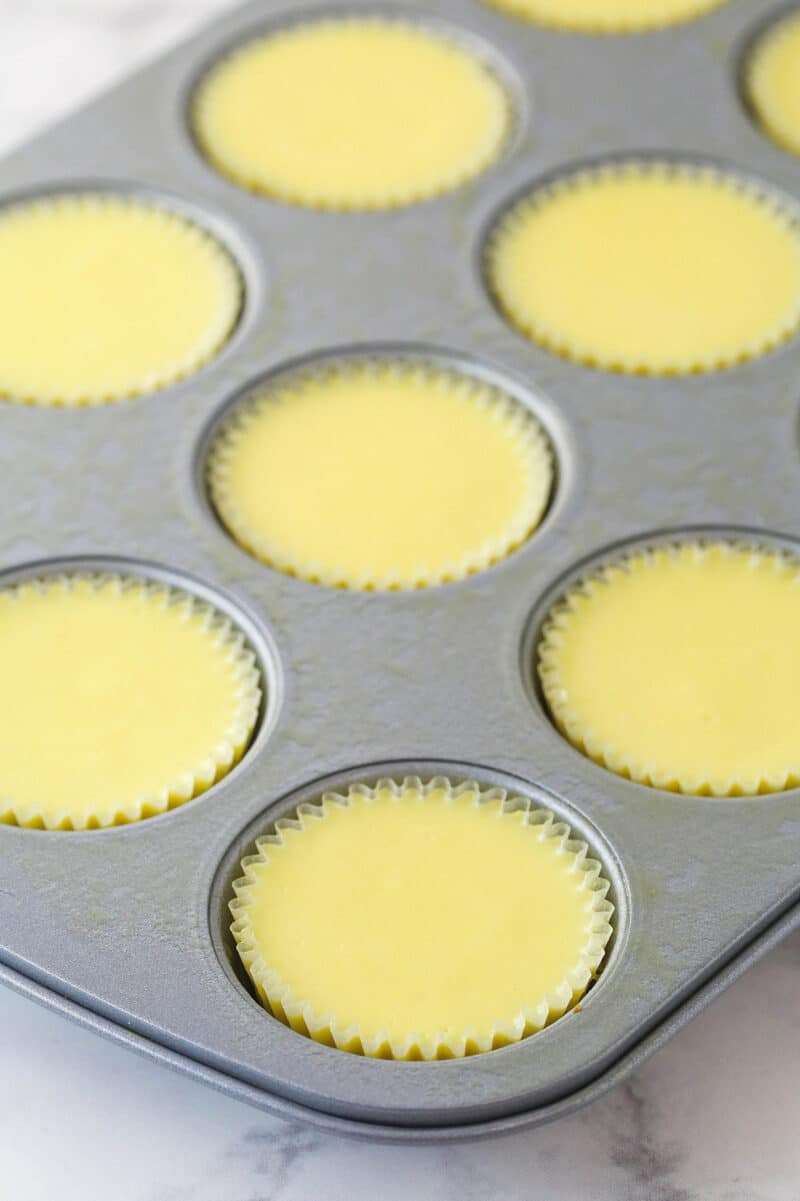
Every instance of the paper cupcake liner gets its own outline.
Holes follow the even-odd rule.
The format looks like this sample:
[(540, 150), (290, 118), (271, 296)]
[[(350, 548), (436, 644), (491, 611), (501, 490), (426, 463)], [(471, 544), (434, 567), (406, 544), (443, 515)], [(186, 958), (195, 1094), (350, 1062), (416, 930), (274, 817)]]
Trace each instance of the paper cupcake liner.
[[(214, 169), (240, 187), (289, 205), (331, 211), (376, 211), (397, 208), (428, 200), (464, 185), (485, 171), (500, 157), (510, 138), (513, 125), (513, 112), (507, 90), (486, 64), (466, 47), (440, 31), (394, 16), (372, 16), (365, 14), (298, 22), (283, 29), (248, 41), (218, 61), (200, 82), (193, 97), (191, 117), (194, 136), (203, 155)], [(487, 130), (483, 140), (475, 144), (458, 164), (402, 187), (384, 185), (368, 192), (353, 187), (316, 189), (308, 186), (302, 188), (275, 177), (268, 181), (253, 165), (247, 155), (238, 154), (229, 144), (222, 152), (227, 137), (215, 111), (213, 91), (221, 72), (245, 57), (250, 51), (266, 42), (277, 44), (311, 28), (323, 31), (348, 26), (357, 27), (403, 28), (422, 35), (471, 59), (485, 75), (487, 84), (495, 86), (505, 102), (498, 110), (494, 126)]]
[[(468, 375), (432, 364), (388, 359), (359, 359), (306, 369), (268, 385), (260, 393), (238, 405), (213, 440), (207, 464), (207, 482), (211, 500), (223, 524), (243, 549), (270, 567), (312, 583), (353, 590), (408, 590), (457, 581), (485, 570), (510, 555), (531, 536), (540, 523), (549, 504), (554, 483), (554, 459), (550, 443), (539, 421), (523, 405), (495, 387)], [(492, 413), (493, 419), (504, 425), (522, 450), (527, 463), (527, 491), (519, 510), (503, 532), (475, 547), (472, 551), (434, 568), (421, 561), (411, 573), (386, 573), (368, 567), (358, 574), (343, 565), (330, 566), (311, 559), (300, 559), (248, 520), (237, 500), (231, 484), (231, 462), (240, 441), (268, 405), (302, 395), (307, 386), (349, 375), (356, 379), (367, 373), (385, 373), (395, 376), (427, 379), (442, 387), (456, 387), (476, 405)]]
[[(133, 218), (159, 220), (175, 239), (193, 246), (217, 277), (219, 294), (215, 311), (210, 313), (207, 326), (190, 349), (174, 358), (169, 366), (142, 372), (131, 377), (127, 386), (99, 391), (88, 388), (66, 388), (50, 375), (47, 352), (42, 353), (38, 379), (26, 369), (22, 375), (12, 362), (0, 360), (0, 400), (42, 407), (92, 407), (132, 399), (173, 385), (198, 371), (219, 353), (234, 331), (242, 309), (244, 290), (241, 275), (229, 252), (211, 235), (190, 219), (158, 204), (113, 193), (76, 192), (44, 196), (0, 208), (0, 232), (37, 221), (47, 221), (60, 212), (80, 210), (94, 213), (98, 221), (110, 209), (129, 212)], [(110, 295), (108, 303), (113, 307), (115, 298)]]
[[(412, 775), (401, 780), (380, 779), (373, 788), (359, 783), (344, 792), (325, 792), (318, 802), (301, 804), (293, 816), (279, 819), (274, 825), (274, 832), (256, 840), (256, 853), (241, 860), (244, 875), (233, 883), (235, 898), (228, 904), (234, 920), (231, 927), (238, 954), (262, 1004), (272, 1015), (298, 1033), (329, 1046), (368, 1057), (401, 1060), (441, 1060), (482, 1053), (516, 1043), (554, 1022), (578, 1002), (596, 977), (613, 932), (611, 921), (615, 908), (607, 896), (611, 884), (602, 875), (601, 863), (589, 856), (587, 843), (572, 837), (570, 827), (547, 810), (534, 807), (529, 798), (509, 794), (502, 788), (484, 788), (471, 779), (457, 784), (442, 776), (425, 783)], [(417, 1031), (383, 1028), (373, 1035), (364, 1035), (357, 1023), (331, 1010), (319, 1012), (271, 967), (257, 943), (249, 911), (250, 898), (259, 874), (269, 870), (270, 848), (283, 843), (284, 830), (303, 831), (307, 822), (324, 819), (332, 806), (349, 806), (355, 797), (371, 800), (388, 790), (397, 801), (411, 790), (423, 796), (443, 789), (450, 803), (467, 793), (474, 793), (476, 805), (500, 801), (503, 813), (525, 812), (527, 825), (536, 830), (538, 839), (555, 839), (561, 851), (575, 856), (575, 869), (584, 875), (583, 887), (592, 899), (592, 925), (574, 966), (557, 987), (530, 1007), (522, 1007), (511, 1019), (499, 1019), (488, 1034), (481, 1035), (471, 1026), (457, 1032), (443, 1029), (428, 1037)]]
[(537, 649), (538, 675), (546, 705), (558, 729), (576, 749), (599, 765), (627, 779), (650, 787), (691, 796), (733, 797), (761, 795), (783, 791), (800, 785), (800, 754), (797, 763), (785, 769), (746, 777), (733, 772), (721, 775), (709, 773), (692, 776), (671, 770), (658, 769), (639, 755), (601, 737), (570, 703), (559, 665), (560, 653), (579, 605), (594, 598), (604, 588), (610, 586), (629, 572), (632, 563), (654, 568), (671, 558), (703, 559), (710, 549), (731, 554), (749, 553), (754, 564), (768, 564), (770, 570), (794, 576), (800, 584), (800, 561), (786, 552), (744, 542), (706, 541), (682, 541), (631, 552), (598, 569), (569, 589), (548, 614)]
[(570, 32), (603, 35), (644, 33), (695, 20), (721, 7), (727, 0), (657, 0), (647, 5), (642, 5), (639, 12), (632, 12), (630, 5), (607, 0), (605, 13), (596, 4), (593, 11), (576, 12), (559, 0), (482, 0), (489, 6), (507, 14), (548, 27)]
[(608, 371), (645, 376), (682, 376), (726, 369), (762, 356), (795, 336), (800, 328), (800, 285), (796, 297), (783, 319), (761, 337), (744, 340), (736, 354), (697, 356), (682, 361), (646, 362), (637, 356), (623, 353), (606, 356), (586, 347), (543, 318), (523, 313), (508, 296), (503, 282), (504, 270), (500, 256), (502, 243), (532, 214), (563, 194), (610, 179), (653, 177), (673, 178), (680, 177), (710, 182), (721, 188), (743, 195), (768, 214), (800, 248), (800, 216), (767, 187), (752, 179), (708, 165), (662, 160), (628, 159), (586, 168), (557, 178), (531, 191), (505, 213), (492, 230), (486, 246), (485, 262), (488, 285), (495, 302), (508, 321), (527, 338), (555, 355), (580, 365)]
[(752, 112), (761, 128), (771, 139), (788, 152), (800, 156), (800, 119), (787, 114), (780, 97), (776, 92), (771, 72), (775, 62), (790, 41), (796, 42), (797, 70), (800, 75), (800, 12), (795, 10), (783, 15), (757, 39), (746, 59), (744, 75), (745, 93)]
[(262, 696), (261, 678), (255, 655), (242, 634), (220, 611), (190, 593), (146, 578), (110, 573), (75, 572), (42, 577), (0, 590), (0, 597), (19, 603), (32, 593), (52, 591), (55, 587), (69, 592), (78, 583), (88, 583), (96, 589), (111, 587), (117, 592), (137, 592), (165, 608), (173, 608), (183, 620), (202, 615), (211, 647), (224, 647), (226, 658), (234, 665), (237, 677), (236, 706), (225, 729), (221, 730), (218, 740), (191, 767), (169, 779), (155, 792), (144, 794), (131, 801), (119, 803), (110, 798), (108, 804), (89, 812), (76, 812), (67, 805), (47, 810), (35, 802), (18, 802), (11, 796), (0, 795), (0, 823), (50, 830), (79, 830), (103, 828), (135, 822), (161, 814), (195, 798), (225, 776), (241, 758), (249, 745), (258, 719)]

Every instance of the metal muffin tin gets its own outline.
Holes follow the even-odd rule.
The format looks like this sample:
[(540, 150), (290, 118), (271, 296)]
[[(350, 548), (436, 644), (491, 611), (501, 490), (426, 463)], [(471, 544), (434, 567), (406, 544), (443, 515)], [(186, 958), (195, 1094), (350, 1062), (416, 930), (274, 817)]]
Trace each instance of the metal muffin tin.
[[(240, 622), (261, 658), (269, 693), (258, 735), (242, 763), (204, 796), (162, 817), (103, 831), (55, 834), (0, 825), (0, 977), (104, 1033), (269, 1110), (335, 1129), (397, 1140), (456, 1139), (543, 1122), (605, 1091), (800, 920), (800, 800), (796, 791), (755, 799), (712, 800), (660, 793), (609, 774), (577, 753), (551, 726), (532, 682), (532, 645), (547, 606), (576, 569), (628, 542), (691, 529), (790, 545), (800, 536), (800, 465), (797, 442), (800, 338), (750, 364), (715, 374), (665, 380), (605, 374), (564, 362), (524, 340), (496, 311), (483, 284), (482, 248), (491, 223), (521, 188), (589, 159), (641, 154), (711, 159), (800, 199), (800, 161), (780, 151), (753, 126), (738, 93), (741, 54), (765, 10), (760, 0), (733, 0), (697, 22), (639, 36), (572, 36), (523, 23), (471, 0), (432, 0), (425, 6), (350, 2), (347, 12), (393, 12), (458, 31), (501, 72), (516, 109), (515, 135), (501, 160), (471, 185), (421, 205), (370, 214), (329, 213), (284, 206), (240, 190), (208, 167), (193, 145), (186, 118), (191, 89), (203, 69), (234, 42), (286, 19), (287, 0), (244, 6), (4, 160), (0, 181), (4, 198), (87, 185), (143, 192), (184, 209), (221, 238), (241, 264), (247, 294), (240, 325), (225, 351), (193, 378), (155, 395), (90, 410), (0, 406), (3, 582), (65, 565), (136, 567), (201, 592)], [(521, 1044), (465, 1060), (398, 1064), (355, 1057), (304, 1039), (269, 1016), (248, 992), (231, 945), (226, 907), (239, 859), (277, 816), (331, 784), (406, 772), (470, 776), (529, 794), (565, 817), (602, 859), (617, 909), (615, 938), (600, 978), (579, 1009)], [(453, 584), (407, 593), (340, 592), (294, 580), (249, 558), (218, 525), (204, 493), (202, 466), (208, 438), (225, 407), (259, 377), (321, 354), (388, 349), (461, 365), (505, 386), (535, 410), (549, 432), (559, 461), (555, 496), (541, 528), (519, 551), (486, 573)], [(290, 17), (341, 11), (334, 1)]]

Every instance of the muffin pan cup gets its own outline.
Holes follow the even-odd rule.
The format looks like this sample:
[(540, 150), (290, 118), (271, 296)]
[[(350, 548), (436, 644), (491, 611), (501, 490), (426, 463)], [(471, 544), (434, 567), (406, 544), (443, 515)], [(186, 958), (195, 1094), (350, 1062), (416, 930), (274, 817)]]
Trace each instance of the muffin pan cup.
[[(427, 203), (387, 213), (335, 214), (291, 208), (245, 193), (215, 173), (198, 154), (187, 126), (189, 92), (202, 70), (233, 42), (285, 18), (286, 5), (260, 1), (232, 14), (4, 160), (1, 184), (5, 197), (90, 185), (140, 189), (184, 205), (229, 247), (242, 267), (247, 293), (240, 326), (223, 352), (194, 377), (159, 393), (94, 411), (2, 407), (0, 583), (63, 558), (116, 571), (139, 562), (231, 611), (262, 658), (268, 693), (260, 730), (241, 763), (211, 790), (173, 812), (128, 827), (54, 834), (0, 825), (0, 975), (16, 987), (133, 1047), (272, 1111), (344, 1131), (401, 1141), (456, 1139), (536, 1124), (574, 1108), (619, 1080), (743, 969), (800, 922), (800, 805), (797, 791), (725, 801), (666, 794), (620, 779), (583, 758), (551, 726), (532, 683), (532, 641), (548, 605), (583, 566), (612, 549), (669, 533), (729, 535), (799, 548), (800, 466), (797, 441), (800, 341), (730, 371), (682, 379), (624, 377), (576, 367), (528, 343), (499, 316), (483, 286), (482, 247), (495, 218), (523, 188), (582, 161), (641, 154), (716, 161), (800, 199), (800, 165), (755, 130), (737, 96), (740, 54), (764, 9), (758, 0), (732, 0), (702, 20), (647, 36), (591, 38), (540, 29), (468, 0), (443, 0), (391, 9), (459, 28), (518, 81), (516, 135), (502, 160), (468, 187)], [(461, 1060), (403, 1064), (348, 1055), (302, 1038), (263, 1012), (236, 968), (226, 906), (240, 859), (276, 818), (326, 788), (402, 774), (445, 775), (509, 787), (562, 817), (603, 864), (616, 910), (614, 939), (598, 981), (574, 1012), (518, 1045)], [(201, 482), (207, 435), (223, 406), (257, 379), (285, 364), (360, 347), (418, 353), (469, 367), (527, 399), (550, 434), (559, 466), (551, 510), (531, 540), (498, 566), (454, 585), (391, 594), (344, 592), (310, 585), (264, 567), (234, 544), (214, 518)], [(335, 4), (315, 4), (311, 14), (341, 11)], [(358, 0), (347, 11), (382, 11)]]

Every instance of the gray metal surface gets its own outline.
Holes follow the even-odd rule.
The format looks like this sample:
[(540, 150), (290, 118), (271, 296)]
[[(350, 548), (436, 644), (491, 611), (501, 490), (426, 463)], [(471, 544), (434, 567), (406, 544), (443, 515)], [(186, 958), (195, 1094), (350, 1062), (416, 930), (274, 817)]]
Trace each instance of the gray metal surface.
[[(48, 410), (5, 404), (0, 411), (0, 565), (13, 579), (20, 566), (64, 556), (160, 564), (169, 578), (207, 593), (243, 623), (266, 667), (269, 697), (262, 729), (243, 763), (207, 794), (168, 815), (123, 828), (64, 835), (0, 826), (0, 974), (48, 1002), (264, 1107), (395, 1139), (457, 1138), (547, 1119), (606, 1088), (800, 917), (800, 794), (714, 801), (659, 793), (608, 774), (573, 750), (552, 728), (531, 687), (528, 650), (544, 601), (576, 565), (618, 543), (669, 530), (746, 528), (751, 537), (800, 538), (800, 466), (796, 439), (800, 340), (751, 364), (713, 375), (663, 380), (606, 375), (563, 362), (528, 343), (508, 326), (485, 295), (480, 248), (492, 218), (522, 186), (584, 159), (639, 152), (710, 158), (756, 176), (800, 201), (800, 165), (755, 130), (736, 95), (739, 52), (765, 8), (759, 0), (733, 0), (703, 20), (656, 34), (614, 38), (573, 37), (524, 25), (469, 0), (437, 0), (390, 10), (441, 20), (486, 43), (518, 100), (518, 131), (502, 161), (469, 187), (409, 209), (364, 215), (322, 213), (283, 206), (242, 192), (203, 163), (188, 134), (185, 116), (191, 83), (222, 46), (264, 25), (286, 5), (267, 0), (227, 18), (0, 163), (1, 196), (76, 185), (125, 186), (175, 200), (216, 232), (240, 260), (248, 292), (242, 323), (227, 349), (197, 376), (156, 395), (92, 410)], [(240, 981), (225, 930), (227, 889), (237, 856), (275, 816), (329, 778), (366, 778), (389, 766), (504, 781), (545, 801), (587, 836), (611, 875), (619, 912), (613, 953), (581, 1010), (517, 1046), (465, 1060), (404, 1064), (358, 1058), (304, 1039), (265, 1014)], [(544, 525), (520, 551), (487, 573), (460, 583), (412, 593), (360, 594), (315, 587), (269, 570), (241, 551), (215, 521), (202, 489), (202, 447), (221, 408), (258, 376), (324, 351), (388, 345), (460, 363), (503, 383), (534, 408), (550, 432), (559, 460), (558, 490)], [(348, 11), (381, 11), (380, 6), (357, 1)]]

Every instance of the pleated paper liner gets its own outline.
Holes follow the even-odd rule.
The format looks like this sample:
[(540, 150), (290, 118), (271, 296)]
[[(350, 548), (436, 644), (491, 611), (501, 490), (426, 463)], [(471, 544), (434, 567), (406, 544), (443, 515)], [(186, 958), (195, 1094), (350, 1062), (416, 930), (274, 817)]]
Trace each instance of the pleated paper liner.
[(790, 789), (800, 784), (800, 730), (796, 717), (796, 687), (800, 665), (800, 560), (782, 551), (738, 541), (681, 541), (629, 553), (591, 573), (567, 591), (546, 619), (538, 649), (538, 674), (545, 701), (558, 728), (578, 750), (605, 768), (641, 784), (691, 795), (710, 796), (753, 796)]
[(154, 816), (191, 800), (228, 773), (246, 751), (258, 719), (262, 688), (255, 655), (233, 623), (214, 607), (177, 588), (133, 575), (74, 573), (48, 576), (0, 590), (0, 665), (4, 682), (0, 695), (0, 822), (53, 830), (83, 830), (122, 824)]
[(746, 98), (762, 130), (782, 148), (796, 155), (800, 155), (800, 11), (794, 10), (784, 14), (757, 38), (745, 61), (744, 80)]
[(800, 208), (757, 182), (710, 165), (632, 159), (585, 168), (534, 188), (499, 218), (486, 247), (487, 281), (500, 310), (519, 331), (546, 349), (577, 363), (605, 370), (644, 375), (685, 375), (719, 370), (761, 356), (796, 334), (800, 323)]
[[(513, 117), (506, 89), (494, 72), (454, 36), (400, 18), (365, 15), (293, 23), (242, 45), (212, 67), (197, 89), (191, 110), (195, 140), (212, 165), (240, 186), (290, 204), (322, 209), (349, 210), (389, 209), (427, 199), (453, 189), (479, 175), (497, 159), (509, 138)], [(264, 121), (264, 113), (281, 114), (278, 120)]]
[(565, 31), (590, 34), (630, 34), (648, 32), (697, 19), (719, 8), (727, 0), (484, 0), (489, 6), (515, 17)]
[(0, 210), (0, 361), (0, 399), (42, 406), (100, 405), (160, 390), (197, 371), (220, 351), (237, 324), (244, 292), (239, 270), (227, 250), (193, 221), (161, 205), (121, 194), (84, 191), (61, 193), (13, 203)]
[(300, 805), (294, 817), (277, 820), (272, 831), (256, 842), (257, 853), (242, 860), (243, 877), (234, 883), (232, 932), (243, 964), (262, 1003), (272, 1015), (302, 1035), (347, 1052), (382, 1058), (437, 1060), (481, 1053), (521, 1041), (559, 1018), (582, 997), (599, 970), (612, 932), (609, 884), (584, 842), (573, 838), (568, 825), (524, 798), (468, 781), (409, 777), (325, 793), (318, 803)]
[(539, 421), (521, 404), (499, 388), (467, 374), (425, 362), (390, 358), (345, 358), (270, 380), (233, 409), (212, 443), (207, 472), (210, 496), (223, 524), (244, 549), (272, 567), (311, 582), (352, 589), (410, 589), (462, 579), (506, 557), (532, 534), (544, 515), (553, 489), (554, 463), (549, 441)]

